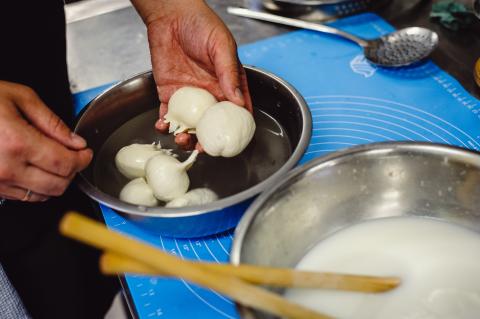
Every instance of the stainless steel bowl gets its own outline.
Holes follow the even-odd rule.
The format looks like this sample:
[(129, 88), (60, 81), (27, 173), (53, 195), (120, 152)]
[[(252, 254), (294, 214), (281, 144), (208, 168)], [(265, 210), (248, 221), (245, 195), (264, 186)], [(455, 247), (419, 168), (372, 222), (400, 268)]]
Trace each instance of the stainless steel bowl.
[[(254, 148), (250, 157), (228, 160), (216, 165), (221, 159), (209, 166), (208, 162), (198, 161), (191, 170), (197, 169), (197, 180), (202, 178), (204, 172), (216, 173), (217, 183), (223, 183), (221, 191), (230, 189), (231, 195), (207, 205), (181, 208), (141, 207), (122, 202), (117, 197), (120, 185), (124, 185), (127, 181), (122, 181), (113, 163), (114, 154), (123, 146), (135, 142), (150, 142), (160, 140), (163, 146), (174, 148), (173, 136), (156, 133), (153, 125), (157, 117), (156, 110), (159, 104), (156, 88), (151, 71), (144, 73), (119, 83), (98, 96), (88, 104), (78, 118), (75, 131), (86, 139), (95, 155), (91, 165), (78, 176), (77, 181), (82, 190), (94, 200), (113, 209), (141, 226), (158, 234), (179, 237), (194, 237), (203, 236), (227, 230), (235, 226), (254, 196), (269, 188), (294, 166), (302, 156), (309, 142), (311, 131), (311, 115), (302, 96), (290, 85), (271, 73), (252, 67), (245, 67), (252, 98), (257, 114), (266, 114), (279, 123), (288, 139), (291, 146), (291, 153), (275, 165), (280, 168), (271, 172), (272, 161), (276, 150), (268, 147), (268, 141), (262, 141), (267, 145), (267, 149)], [(234, 183), (245, 175), (255, 177), (259, 182), (244, 189)], [(235, 171), (229, 170), (229, 162), (238, 165)], [(189, 155), (180, 152), (180, 158)], [(252, 145), (258, 142), (255, 136)], [(261, 125), (257, 122), (257, 132)]]
[(382, 8), (389, 4), (393, 0), (261, 0), (262, 6), (266, 9), (282, 15), (288, 16), (310, 21), (327, 21), (363, 12), (375, 10)]
[[(294, 267), (308, 250), (324, 238), (341, 229), (363, 221), (394, 216), (420, 216), (447, 221), (480, 232), (480, 154), (475, 152), (445, 145), (407, 142), (371, 144), (341, 151), (315, 160), (291, 172), (273, 187), (258, 197), (245, 214), (236, 229), (230, 261), (234, 264), (244, 263), (285, 267)], [(271, 318), (267, 315), (241, 307), (241, 314), (246, 318)]]

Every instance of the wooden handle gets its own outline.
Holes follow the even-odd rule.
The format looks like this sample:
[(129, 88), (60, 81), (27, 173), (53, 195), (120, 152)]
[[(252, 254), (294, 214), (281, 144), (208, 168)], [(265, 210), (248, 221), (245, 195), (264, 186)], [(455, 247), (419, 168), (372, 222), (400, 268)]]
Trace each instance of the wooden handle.
[(291, 302), (275, 294), (260, 288), (250, 285), (235, 277), (192, 265), (191, 263), (165, 253), (154, 247), (107, 229), (104, 225), (76, 213), (71, 212), (66, 214), (60, 223), (60, 232), (65, 235), (101, 249), (125, 256), (138, 261), (168, 276), (180, 277), (186, 280), (215, 290), (246, 306), (253, 307), (268, 312), (272, 314), (289, 318), (308, 319), (325, 319), (330, 317)]
[[(400, 282), (399, 278), (391, 277), (379, 277), (316, 272), (298, 271), (284, 268), (264, 267), (248, 265), (233, 266), (228, 264), (198, 263), (192, 262), (192, 264), (221, 273), (234, 276), (254, 284), (288, 288), (313, 288), (330, 289), (359, 292), (378, 293), (388, 291), (398, 286)], [(106, 252), (101, 256), (100, 267), (103, 273), (107, 274), (116, 275), (127, 273), (132, 273), (148, 275), (165, 275), (148, 266), (130, 258), (110, 252)]]

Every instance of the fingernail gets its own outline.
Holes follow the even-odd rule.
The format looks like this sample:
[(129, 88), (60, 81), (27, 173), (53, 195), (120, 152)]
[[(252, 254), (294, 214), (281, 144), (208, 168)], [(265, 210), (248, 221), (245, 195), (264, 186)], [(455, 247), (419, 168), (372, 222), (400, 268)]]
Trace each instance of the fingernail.
[(76, 144), (80, 146), (81, 146), (85, 147), (87, 144), (84, 138), (83, 138), (75, 133), (72, 132), (70, 135), (72, 141)]
[(162, 119), (159, 119), (155, 124), (156, 129), (157, 129), (162, 133), (168, 133), (169, 125), (169, 123), (165, 123)]
[(240, 89), (241, 88), (236, 88), (235, 90), (235, 94), (236, 98), (237, 98), (242, 101), (243, 104), (244, 102), (244, 98), (242, 93)]
[(195, 148), (198, 152), (203, 153), (204, 151), (204, 150), (201, 144), (199, 143), (197, 143), (195, 147)]

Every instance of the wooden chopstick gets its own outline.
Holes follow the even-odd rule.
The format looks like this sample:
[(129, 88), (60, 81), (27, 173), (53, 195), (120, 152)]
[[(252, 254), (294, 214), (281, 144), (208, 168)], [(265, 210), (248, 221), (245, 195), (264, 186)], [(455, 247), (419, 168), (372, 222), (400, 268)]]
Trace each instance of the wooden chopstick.
[[(395, 277), (382, 277), (351, 275), (332, 273), (313, 272), (301, 271), (285, 268), (280, 268), (246, 265), (235, 266), (227, 264), (220, 264), (191, 262), (191, 264), (204, 267), (206, 269), (210, 269), (220, 273), (233, 275), (250, 283), (277, 287), (294, 288), (315, 288), (362, 292), (375, 293), (386, 292), (398, 286), (401, 281)], [(107, 251), (102, 256), (100, 260), (100, 268), (104, 274), (117, 275), (127, 273), (132, 273), (148, 275), (166, 275), (136, 260)]]
[(104, 250), (113, 252), (141, 262), (168, 276), (180, 277), (186, 280), (215, 290), (246, 306), (253, 307), (268, 312), (272, 314), (289, 318), (308, 319), (326, 319), (331, 317), (319, 313), (289, 301), (273, 293), (246, 283), (236, 277), (193, 265), (183, 260), (163, 252), (152, 246), (133, 239), (119, 233), (109, 230), (102, 224), (76, 213), (70, 212), (65, 215), (60, 223), (60, 232), (64, 235), (78, 240)]

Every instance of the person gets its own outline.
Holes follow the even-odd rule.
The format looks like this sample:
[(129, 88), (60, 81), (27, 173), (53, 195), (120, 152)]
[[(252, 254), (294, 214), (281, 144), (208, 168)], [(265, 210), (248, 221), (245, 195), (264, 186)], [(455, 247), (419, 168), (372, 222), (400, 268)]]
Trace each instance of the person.
[[(160, 4), (153, 0), (131, 0), (147, 27), (154, 76), (157, 86), (161, 104), (159, 118), (156, 127), (163, 132), (168, 131), (168, 124), (163, 122), (163, 118), (167, 111), (167, 103), (171, 95), (179, 88), (186, 85), (201, 87), (208, 90), (219, 100), (228, 100), (236, 104), (243, 106), (252, 111), (251, 99), (249, 94), (245, 72), (239, 61), (237, 54), (237, 48), (234, 38), (220, 18), (201, 0), (164, 1)], [(176, 136), (175, 141), (185, 148), (191, 148), (195, 141), (189, 134), (183, 133)]]
[[(58, 222), (65, 211), (73, 209), (96, 217), (95, 205), (71, 184), (74, 175), (90, 164), (93, 154), (83, 138), (73, 133), (70, 128), (74, 119), (71, 95), (69, 89), (66, 59), (65, 17), (62, 0), (45, 0), (29, 2), (10, 1), (0, 4), (0, 32), (3, 40), (0, 55), (0, 195), (3, 199), (0, 208), (0, 318), (21, 318), (28, 316), (35, 318), (102, 318), (118, 288), (116, 279), (102, 276), (98, 273), (97, 260), (99, 252), (62, 237), (58, 233)], [(169, 98), (177, 88), (187, 85), (202, 87), (210, 91), (220, 100), (228, 100), (252, 110), (244, 71), (238, 59), (236, 44), (232, 35), (217, 15), (201, 0), (131, 0), (146, 25), (154, 75), (160, 99), (159, 119), (155, 126), (162, 132), (169, 128), (163, 121)], [(195, 139), (186, 133), (175, 139), (182, 147), (192, 147)], [(27, 312), (19, 310), (22, 303)], [(12, 300), (18, 296), (21, 301)]]

